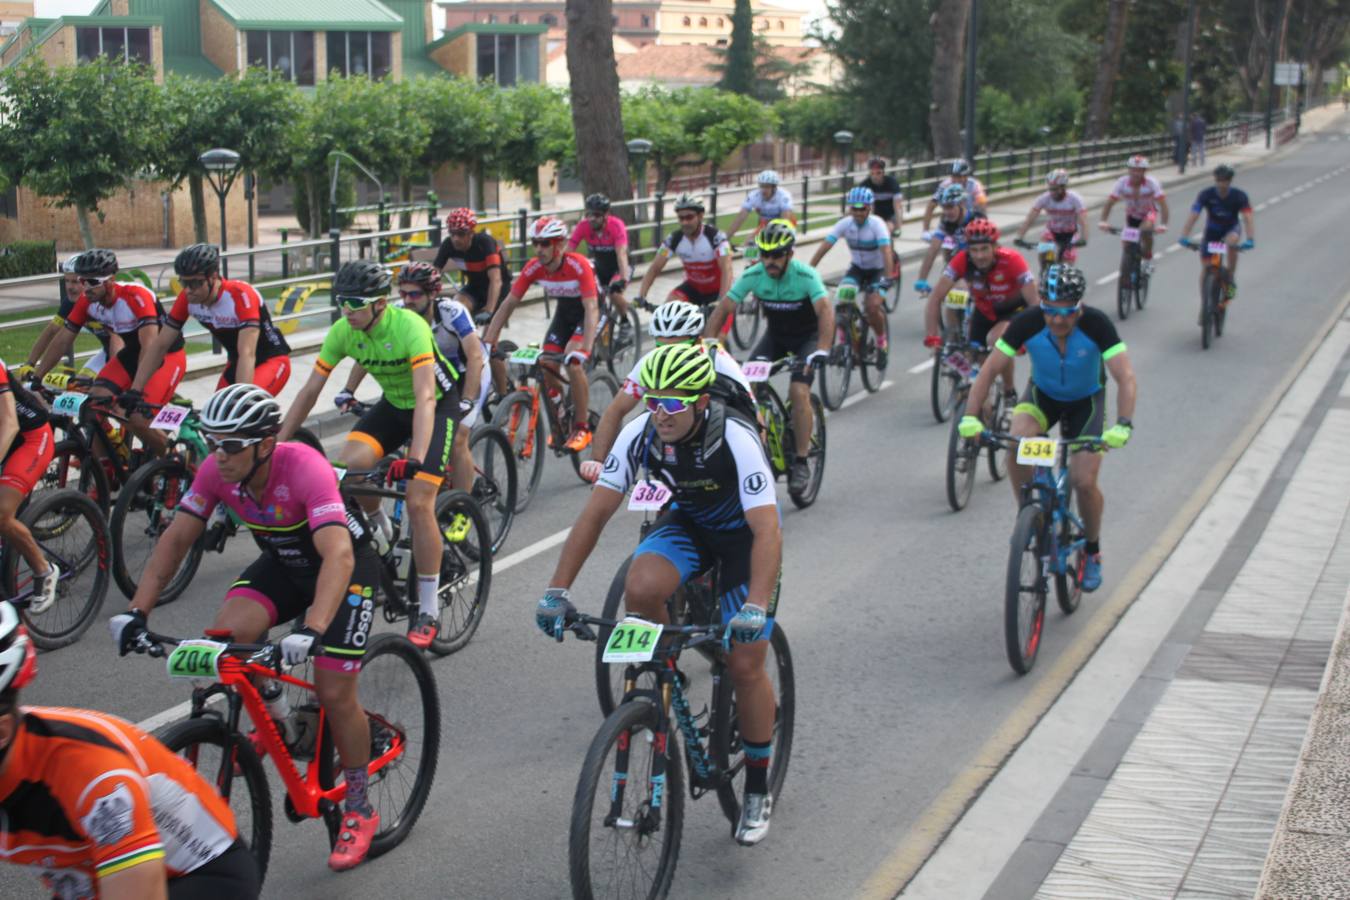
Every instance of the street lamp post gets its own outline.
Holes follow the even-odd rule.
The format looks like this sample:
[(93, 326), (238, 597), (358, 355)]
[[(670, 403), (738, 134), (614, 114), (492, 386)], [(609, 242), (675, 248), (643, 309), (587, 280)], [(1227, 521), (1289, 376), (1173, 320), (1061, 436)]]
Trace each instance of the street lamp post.
[[(239, 171), (240, 157), (237, 152), (223, 148), (214, 148), (199, 155), (199, 161), (206, 171), (206, 175), (218, 198), (220, 215), (220, 240), (222, 253), (228, 250), (225, 199)], [(222, 257), (221, 266), (222, 274), (228, 278), (228, 260)]]
[[(975, 136), (976, 104), (976, 64), (978, 49), (979, 0), (971, 0), (967, 37), (965, 85), (965, 126), (963, 140), (963, 152), (967, 161), (973, 166), (976, 146)], [(988, 179), (989, 173), (982, 173)]]
[[(646, 164), (653, 145), (651, 141), (643, 138), (635, 138), (627, 141), (626, 145), (630, 162), (636, 170), (636, 197), (640, 200), (646, 198)], [(638, 204), (635, 208), (635, 222), (641, 222), (646, 220), (646, 210), (644, 204)]]
[[(841, 185), (845, 184), (848, 170), (851, 160), (851, 148), (854, 138), (853, 132), (844, 129), (835, 132), (833, 138), (840, 147), (841, 161), (842, 167), (841, 172), (845, 177), (841, 179)], [(843, 186), (840, 191), (844, 190)]]

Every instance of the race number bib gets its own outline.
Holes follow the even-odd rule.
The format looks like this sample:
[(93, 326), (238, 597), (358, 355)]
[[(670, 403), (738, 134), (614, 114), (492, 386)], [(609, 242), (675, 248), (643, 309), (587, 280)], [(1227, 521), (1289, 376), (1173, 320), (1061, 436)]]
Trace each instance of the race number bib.
[(218, 642), (205, 640), (193, 640), (180, 643), (171, 651), (167, 658), (167, 669), (169, 677), (194, 678), (208, 678), (213, 679), (218, 677), (218, 659), (227, 650), (227, 645)]
[(629, 663), (650, 661), (657, 648), (659, 638), (663, 630), (663, 625), (641, 619), (629, 617), (621, 621), (612, 631), (602, 654), (602, 663)]
[(659, 511), (664, 507), (671, 495), (671, 490), (665, 483), (646, 480), (642, 480), (637, 483), (631, 494), (628, 509), (639, 511)]
[(531, 365), (535, 363), (543, 353), (542, 349), (538, 347), (526, 347), (515, 350), (511, 355), (509, 360), (513, 363), (523, 365)]
[(1121, 229), (1120, 233), (1121, 241), (1135, 243), (1140, 240), (1140, 229), (1132, 227), (1126, 227)]
[(1056, 463), (1057, 453), (1057, 444), (1055, 440), (1048, 438), (1035, 437), (1020, 439), (1018, 447), (1017, 460), (1018, 464), (1049, 467), (1053, 467)]
[(969, 301), (969, 295), (967, 291), (954, 289), (948, 291), (944, 301), (944, 305), (953, 309), (965, 309)]
[(179, 428), (190, 411), (187, 407), (172, 405), (164, 405), (151, 423), (152, 428), (164, 431), (173, 431)]
[(743, 373), (748, 381), (752, 383), (761, 382), (768, 380), (772, 366), (771, 362), (765, 361), (750, 361), (743, 364), (742, 369)]
[(1223, 254), (1227, 252), (1227, 245), (1222, 242), (1207, 242), (1207, 250), (1208, 254)]
[(87, 399), (89, 395), (79, 392), (64, 392), (55, 399), (52, 408), (55, 414), (72, 417), (77, 416), (80, 408)]
[(68, 385), (72, 377), (71, 373), (52, 371), (43, 376), (42, 381), (43, 385), (54, 390), (64, 390)]
[(1042, 241), (1037, 244), (1037, 250), (1038, 254), (1050, 254), (1056, 252), (1057, 246), (1053, 241)]

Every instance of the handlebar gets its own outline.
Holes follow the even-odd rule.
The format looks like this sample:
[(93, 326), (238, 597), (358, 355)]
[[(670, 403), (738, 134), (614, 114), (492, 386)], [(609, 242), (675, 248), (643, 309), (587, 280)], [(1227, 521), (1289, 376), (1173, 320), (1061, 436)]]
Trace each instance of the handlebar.
[[(668, 625), (663, 626), (662, 636), (674, 635), (683, 639), (674, 643), (664, 652), (668, 654), (707, 643), (720, 642), (725, 627), (722, 623), (712, 624)], [(566, 632), (573, 632), (580, 640), (597, 641), (599, 636), (591, 626), (611, 629), (619, 625), (623, 620), (603, 618), (582, 613), (578, 613), (564, 622), (564, 631), (557, 635), (556, 640), (562, 643)]]
[[(232, 656), (240, 657), (247, 663), (275, 670), (280, 675), (281, 658), (278, 645), (271, 643), (237, 643), (225, 641), (217, 641), (226, 645), (225, 652)], [(181, 638), (145, 631), (140, 635), (130, 649), (134, 652), (156, 658), (163, 658), (167, 655), (165, 645), (176, 646), (189, 640), (200, 640), (196, 639)], [(217, 640), (208, 636), (204, 640)]]
[[(1089, 447), (1093, 449), (1105, 451), (1110, 449), (1103, 439), (1099, 437), (1088, 436), (1067, 439), (1063, 438), (1054, 439), (1058, 449), (1062, 449), (1066, 447)], [(1005, 432), (986, 430), (980, 433), (980, 441), (986, 445), (1002, 444), (1016, 446), (1024, 437)]]

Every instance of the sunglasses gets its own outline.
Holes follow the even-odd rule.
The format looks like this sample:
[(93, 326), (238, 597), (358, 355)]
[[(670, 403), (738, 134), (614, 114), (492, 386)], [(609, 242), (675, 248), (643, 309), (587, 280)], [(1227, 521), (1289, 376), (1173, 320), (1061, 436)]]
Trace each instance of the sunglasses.
[(662, 410), (668, 415), (676, 415), (693, 407), (697, 400), (698, 396), (670, 397), (657, 397), (647, 396), (645, 400), (647, 409), (654, 414)]
[(384, 298), (385, 297), (378, 297), (372, 298), (356, 296), (344, 296), (336, 296), (336, 302), (338, 306), (353, 310), (353, 311), (363, 309), (368, 305)]
[(555, 242), (551, 240), (536, 240), (531, 242), (536, 249), (552, 247)]
[(776, 250), (772, 251), (761, 251), (760, 256), (762, 259), (775, 260), (785, 258), (790, 251), (786, 250)]
[(682, 222), (690, 222), (694, 221), (698, 219), (698, 214), (682, 214), (677, 216), (678, 220)]
[(850, 208), (854, 211), (865, 211), (870, 208), (870, 204), (853, 204)]
[(179, 280), (181, 285), (185, 290), (195, 290), (202, 287), (208, 283), (208, 278), (184, 278)]
[(89, 286), (95, 286), (103, 284), (111, 280), (114, 276), (110, 275), (109, 276), (95, 277), (87, 277), (83, 276), (79, 277), (79, 281), (84, 285)]
[(1064, 317), (1070, 316), (1081, 310), (1082, 306), (1080, 302), (1076, 304), (1068, 307), (1043, 304), (1041, 307), (1045, 315)]
[(426, 292), (421, 290), (406, 290), (400, 289), (398, 292), (401, 298), (408, 300), (415, 300), (420, 299), (426, 296)]
[(458, 229), (450, 231), (450, 234), (455, 237), (469, 237), (475, 233), (471, 230), (465, 229), (461, 230)]
[(204, 439), (210, 452), (222, 451), (228, 455), (235, 455), (252, 446), (261, 442), (263, 438), (259, 437), (249, 438), (218, 438), (208, 435), (204, 435)]

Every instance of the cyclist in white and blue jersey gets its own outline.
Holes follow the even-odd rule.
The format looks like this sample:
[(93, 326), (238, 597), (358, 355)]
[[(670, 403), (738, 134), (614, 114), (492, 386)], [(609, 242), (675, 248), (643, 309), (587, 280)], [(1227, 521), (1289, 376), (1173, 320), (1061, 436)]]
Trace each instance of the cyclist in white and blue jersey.
[(758, 215), (758, 223), (753, 233), (747, 238), (746, 245), (753, 246), (755, 234), (770, 221), (776, 219), (785, 219), (796, 222), (792, 195), (781, 184), (781, 176), (776, 170), (763, 170), (757, 177), (758, 189), (747, 194), (742, 206), (726, 233), (734, 237), (739, 228), (752, 211)]
[(808, 265), (814, 268), (831, 248), (841, 239), (845, 240), (851, 254), (851, 265), (838, 285), (842, 296), (849, 287), (865, 296), (865, 315), (876, 337), (879, 367), (885, 368), (888, 349), (888, 333), (882, 294), (899, 275), (898, 262), (893, 252), (889, 225), (873, 213), (874, 192), (868, 187), (853, 187), (845, 197), (849, 213), (837, 222), (818, 247)]

